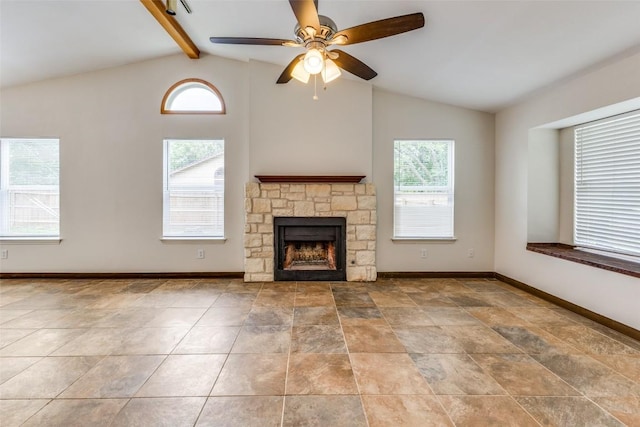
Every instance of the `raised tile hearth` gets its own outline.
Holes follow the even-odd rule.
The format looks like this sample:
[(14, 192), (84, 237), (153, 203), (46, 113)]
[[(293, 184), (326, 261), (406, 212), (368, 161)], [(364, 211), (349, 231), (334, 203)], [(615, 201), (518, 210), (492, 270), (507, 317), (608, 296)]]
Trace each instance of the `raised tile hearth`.
[(245, 251), (244, 266), (246, 282), (269, 282), (275, 280), (274, 217), (330, 217), (346, 219), (346, 281), (375, 281), (377, 276), (376, 263), (376, 196), (374, 184), (368, 183), (289, 183), (283, 182), (265, 183), (251, 182), (246, 184), (245, 193), (245, 206), (246, 210), (244, 244)]

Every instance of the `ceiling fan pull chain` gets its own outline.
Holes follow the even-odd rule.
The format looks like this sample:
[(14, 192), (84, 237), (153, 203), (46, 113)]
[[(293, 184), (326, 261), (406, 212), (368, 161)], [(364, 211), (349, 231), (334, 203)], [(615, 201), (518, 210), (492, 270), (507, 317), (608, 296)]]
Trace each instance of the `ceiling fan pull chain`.
[(317, 91), (317, 74), (314, 74), (314, 94), (313, 99), (314, 101), (318, 100)]

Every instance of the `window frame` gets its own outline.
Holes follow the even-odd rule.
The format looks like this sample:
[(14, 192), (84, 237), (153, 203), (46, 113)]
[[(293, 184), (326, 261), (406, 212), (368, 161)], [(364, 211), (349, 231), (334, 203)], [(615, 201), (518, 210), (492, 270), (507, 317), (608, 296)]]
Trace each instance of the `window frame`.
[[(60, 139), (48, 137), (47, 138), (41, 137), (32, 138), (26, 137), (1, 137), (0, 143), (0, 240), (5, 241), (27, 241), (31, 242), (42, 241), (60, 241)], [(58, 150), (58, 169), (57, 184), (11, 185), (10, 180), (9, 151), (9, 144), (16, 141), (35, 142), (55, 142)], [(34, 234), (18, 233), (10, 233), (9, 226), (11, 214), (10, 215), (9, 192), (17, 190), (57, 190), (54, 194), (58, 197), (56, 233), (38, 233)]]
[[(222, 115), (226, 114), (226, 106), (221, 93), (214, 85), (202, 79), (194, 78), (188, 78), (174, 83), (164, 94), (161, 104), (161, 114), (203, 114)], [(188, 87), (194, 85), (194, 84), (199, 85), (210, 91), (213, 95), (217, 97), (221, 105), (220, 110), (173, 110), (167, 105), (173, 98), (175, 93), (180, 90), (182, 86), (186, 87), (182, 90), (188, 90)]]
[[(392, 225), (393, 235), (392, 240), (397, 241), (456, 241), (455, 230), (455, 140), (452, 138), (423, 138), (421, 139), (394, 139), (393, 144), (393, 148), (394, 152), (393, 157), (394, 161), (393, 170), (393, 221)], [(409, 143), (411, 142), (445, 142), (448, 144), (447, 153), (447, 174), (448, 185), (444, 186), (426, 186), (426, 187), (439, 190), (430, 192), (426, 191), (422, 194), (440, 194), (438, 195), (446, 194), (450, 205), (450, 234), (432, 235), (427, 234), (413, 235), (399, 235), (397, 231), (398, 227), (398, 218), (396, 208), (397, 194), (398, 185), (396, 185), (395, 174), (396, 170), (395, 163), (396, 154), (395, 152), (397, 143)]]
[[(185, 234), (167, 233), (170, 211), (170, 198), (169, 177), (170, 173), (169, 166), (170, 159), (169, 152), (169, 144), (173, 141), (201, 141), (205, 142), (212, 141), (221, 142), (223, 149), (222, 153), (223, 159), (223, 163), (222, 167), (224, 172), (225, 161), (226, 141), (222, 138), (163, 138), (163, 186), (162, 190), (163, 196), (162, 207), (162, 240), (222, 240), (226, 240), (225, 236), (226, 194), (224, 182), (225, 176), (223, 175), (222, 183), (212, 175), (211, 180), (209, 185), (203, 185), (181, 186), (179, 189), (196, 192), (220, 192), (222, 201), (221, 223), (222, 222), (220, 234)], [(220, 168), (216, 168), (214, 173)]]

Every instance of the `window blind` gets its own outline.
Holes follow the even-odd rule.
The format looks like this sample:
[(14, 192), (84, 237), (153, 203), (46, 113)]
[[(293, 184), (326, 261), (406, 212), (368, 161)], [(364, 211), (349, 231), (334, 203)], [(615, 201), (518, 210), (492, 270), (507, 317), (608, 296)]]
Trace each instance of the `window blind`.
[(640, 256), (640, 110), (622, 115), (575, 127), (575, 211), (574, 242), (577, 246), (636, 256)]
[(394, 238), (453, 238), (453, 213), (454, 201), (453, 170), (453, 152), (454, 142), (450, 140), (421, 140), (417, 141), (403, 140), (396, 140), (394, 144)]

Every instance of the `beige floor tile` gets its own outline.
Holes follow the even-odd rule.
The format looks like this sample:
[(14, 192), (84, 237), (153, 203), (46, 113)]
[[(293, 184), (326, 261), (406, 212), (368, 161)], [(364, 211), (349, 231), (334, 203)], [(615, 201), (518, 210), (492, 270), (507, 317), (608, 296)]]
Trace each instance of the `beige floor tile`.
[(231, 350), (232, 353), (288, 353), (291, 343), (291, 327), (287, 325), (270, 325), (264, 326), (249, 325), (242, 327)]
[(169, 354), (184, 337), (189, 331), (189, 327), (170, 327), (166, 328), (136, 328), (132, 330), (122, 343), (120, 347), (114, 348), (111, 355), (132, 355), (139, 354), (143, 355), (160, 354)]
[(25, 314), (2, 323), (2, 328), (26, 329), (50, 328), (52, 327), (51, 323), (54, 321), (71, 313), (74, 310), (68, 309), (43, 309), (41, 310), (32, 310)]
[(521, 350), (492, 329), (482, 325), (477, 326), (441, 326), (443, 331), (453, 337), (467, 353), (519, 353), (523, 351)]
[(411, 357), (421, 373), (435, 394), (442, 395), (506, 395), (507, 393), (500, 385), (466, 354), (412, 354)]
[(123, 343), (135, 329), (133, 328), (93, 328), (87, 330), (52, 353), (53, 356), (73, 356), (108, 355), (116, 350), (121, 348)]
[(350, 357), (353, 370), (359, 390), (362, 395), (419, 395), (428, 395), (433, 394), (430, 388), (413, 361), (407, 353), (352, 353)]
[(381, 279), (375, 282), (290, 282), (246, 283), (241, 279), (209, 279), (89, 280), (48, 280), (32, 279), (0, 280), (0, 425), (112, 425), (287, 426), (468, 425), (475, 426), (514, 425), (640, 425), (640, 342), (494, 279)]
[(338, 325), (308, 325), (306, 326), (294, 326), (292, 333), (291, 353), (346, 353), (347, 351), (342, 331)]
[(586, 355), (539, 354), (531, 356), (577, 390), (589, 397), (640, 397), (640, 384), (623, 376), (592, 358)]
[(405, 348), (395, 335), (391, 327), (384, 325), (365, 325), (361, 326), (343, 326), (345, 338), (349, 352), (371, 352), (375, 353), (390, 352), (406, 352)]
[(286, 390), (287, 395), (310, 394), (357, 394), (358, 392), (348, 355), (344, 354), (315, 354), (295, 353), (290, 356)]
[(47, 357), (34, 364), (12, 378), (0, 385), (0, 398), (5, 399), (31, 399), (52, 398), (56, 397), (79, 378), (91, 369), (100, 361), (101, 357)]
[(315, 396), (285, 396), (284, 412), (282, 426), (287, 427), (310, 426), (355, 427), (367, 427), (368, 425), (363, 410), (360, 398), (356, 395), (331, 395)]
[(120, 410), (124, 407), (128, 400), (126, 399), (58, 399), (52, 401), (33, 416), (22, 426), (27, 427), (56, 426), (93, 426), (97, 427), (104, 426), (109, 426)]
[(168, 356), (137, 393), (135, 397), (165, 397), (208, 396), (227, 357), (225, 354), (211, 354), (209, 355), (174, 355)]
[(285, 325), (290, 326), (293, 321), (293, 307), (274, 307), (254, 306), (249, 313), (245, 322), (245, 325), (265, 326), (272, 325)]
[(439, 326), (395, 326), (393, 330), (399, 340), (404, 346), (408, 353), (464, 353), (464, 348), (456, 339), (456, 338)]
[(327, 306), (321, 306), (319, 307), (296, 307), (294, 310), (294, 314), (293, 325), (296, 326), (321, 325), (339, 325), (339, 321), (335, 307)]
[(210, 307), (200, 319), (196, 325), (197, 326), (242, 326), (244, 323), (250, 311), (250, 307)]
[(591, 357), (610, 367), (617, 372), (638, 383), (640, 383), (640, 355), (591, 355)]
[(4, 357), (0, 359), (0, 384), (1, 384), (23, 371), (30, 366), (34, 364), (42, 359), (42, 357)]
[(618, 341), (608, 337), (592, 329), (582, 325), (554, 325), (544, 327), (543, 329), (564, 341), (589, 354), (640, 354), (640, 351), (634, 349)]
[(370, 297), (378, 307), (415, 307), (416, 303), (405, 293), (394, 290), (390, 290), (388, 291), (375, 291), (369, 292)]
[(516, 397), (517, 402), (535, 418), (539, 422), (545, 426), (555, 426), (559, 427), (570, 426), (601, 426), (622, 427), (623, 424), (591, 401), (584, 397), (552, 396), (532, 396), (530, 397)]
[(364, 408), (368, 421), (370, 427), (404, 426), (409, 427), (426, 427), (431, 426), (435, 427), (448, 426), (453, 426), (453, 424), (434, 396), (415, 395), (396, 395), (394, 396), (362, 396)]
[(0, 348), (3, 348), (19, 340), (24, 337), (37, 331), (36, 329), (6, 329), (0, 328)]
[(281, 425), (283, 402), (284, 396), (212, 396), (207, 401), (196, 425), (198, 427), (278, 427)]
[(50, 354), (71, 341), (85, 333), (86, 329), (40, 329), (24, 337), (5, 347), (0, 350), (0, 356), (46, 356)]
[(192, 327), (202, 316), (206, 312), (206, 308), (167, 308), (157, 316), (149, 321), (145, 326), (148, 327)]
[(284, 394), (287, 365), (287, 354), (229, 354), (211, 393), (216, 396), (227, 395), (264, 395), (271, 396)]
[(467, 307), (465, 310), (474, 317), (486, 325), (491, 327), (495, 326), (518, 327), (523, 327), (532, 326), (529, 322), (517, 316), (506, 309), (497, 307)]
[(390, 325), (395, 326), (433, 326), (434, 324), (422, 307), (381, 307), (380, 309), (384, 317)]
[(549, 371), (528, 355), (520, 354), (472, 354), (472, 358), (484, 371), (490, 375), (506, 390), (512, 395), (531, 396), (568, 396), (580, 394), (557, 376)]
[(595, 403), (625, 424), (629, 426), (640, 426), (640, 397), (601, 397), (592, 399)]
[(207, 326), (205, 327), (193, 327), (190, 331), (173, 351), (174, 354), (195, 354), (218, 353), (228, 353), (231, 349), (241, 328), (234, 326)]
[(0, 418), (2, 427), (16, 427), (21, 425), (34, 414), (47, 404), (51, 400), (47, 399), (31, 399), (13, 400), (3, 398), (0, 402)]
[(525, 427), (539, 427), (538, 423), (526, 412), (522, 408), (514, 399), (508, 396), (439, 396), (438, 398), (454, 423), (458, 427), (489, 427), (502, 426)]
[(523, 351), (529, 354), (551, 354), (555, 353), (562, 354), (575, 354), (582, 353), (582, 351), (547, 332), (539, 327), (531, 326), (524, 327), (510, 326), (496, 326), (491, 329), (493, 329)]
[(131, 399), (121, 411), (110, 425), (114, 427), (127, 426), (181, 427), (189, 427), (194, 425), (202, 408), (205, 404), (206, 398), (202, 397), (180, 397), (176, 398), (137, 398)]
[(108, 356), (102, 360), (88, 372), (62, 393), (60, 398), (123, 398), (133, 396), (164, 360), (165, 356)]

